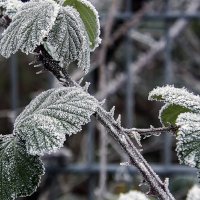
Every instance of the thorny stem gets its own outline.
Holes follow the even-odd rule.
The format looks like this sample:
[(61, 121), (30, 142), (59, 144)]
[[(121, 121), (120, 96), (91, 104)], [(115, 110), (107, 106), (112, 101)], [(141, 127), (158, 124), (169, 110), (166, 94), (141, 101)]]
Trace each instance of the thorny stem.
[[(103, 124), (111, 135), (121, 146), (128, 155), (130, 159), (131, 164), (136, 166), (150, 187), (149, 195), (156, 195), (159, 199), (164, 200), (175, 200), (175, 199), (170, 192), (168, 188), (168, 178), (163, 183), (161, 180), (153, 170), (132, 142), (129, 136), (126, 132), (124, 128), (122, 128), (120, 124), (114, 119), (112, 113), (108, 112), (103, 108), (99, 104), (96, 114), (97, 119)], [(70, 78), (66, 69), (59, 66), (59, 63), (52, 58), (46, 51), (42, 45), (40, 45), (35, 50), (37, 61), (42, 63), (45, 69), (49, 71), (61, 82), (63, 86), (76, 86), (81, 87)]]
[[(114, 119), (111, 113), (106, 111), (103, 107), (99, 105), (96, 114), (97, 119), (103, 124), (111, 135), (121, 146), (128, 155), (130, 159), (131, 164), (136, 166), (143, 176), (146, 181), (150, 186), (150, 190), (149, 195), (156, 195), (159, 199), (164, 200), (175, 200), (168, 188), (168, 181), (162, 182), (161, 180), (153, 170), (141, 154), (139, 150), (135, 147), (125, 130), (127, 129), (122, 128), (120, 124)], [(62, 86), (79, 86), (77, 83), (70, 79), (66, 70), (60, 67), (58, 63), (54, 61), (50, 55), (46, 52), (43, 46), (39, 46), (36, 52), (40, 52), (39, 59), (43, 63), (46, 70), (48, 70), (64, 85)], [(63, 78), (67, 79), (64, 82)], [(152, 133), (152, 129), (151, 130)]]

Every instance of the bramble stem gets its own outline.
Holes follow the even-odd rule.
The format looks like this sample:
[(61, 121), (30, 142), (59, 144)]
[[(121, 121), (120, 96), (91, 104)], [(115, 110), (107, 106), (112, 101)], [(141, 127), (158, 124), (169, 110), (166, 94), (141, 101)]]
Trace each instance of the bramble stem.
[[(175, 199), (170, 192), (168, 188), (168, 181), (162, 182), (161, 180), (144, 158), (141, 154), (139, 150), (134, 145), (126, 131), (129, 130), (123, 128), (113, 117), (111, 113), (106, 111), (103, 107), (99, 105), (96, 114), (97, 119), (101, 122), (111, 135), (120, 145), (128, 155), (130, 159), (131, 164), (136, 166), (150, 187), (150, 191), (149, 194), (157, 196), (160, 200), (175, 200)], [(40, 56), (45, 58), (40, 61), (46, 61), (42, 64), (44, 64), (45, 69), (49, 70), (58, 80), (63, 79), (60, 74), (64, 74), (66, 81), (60, 83), (64, 86), (79, 86), (77, 83), (70, 79), (68, 75), (67, 71), (60, 67), (58, 63), (56, 62), (53, 63), (54, 66), (50, 66), (53, 60), (49, 54), (45, 50), (41, 45), (39, 48)], [(152, 128), (150, 129), (137, 129), (131, 129), (134, 130), (138, 130), (138, 132), (144, 132), (144, 130), (147, 132), (152, 132)], [(166, 128), (155, 129), (155, 131), (159, 131), (164, 130), (162, 131), (172, 130), (172, 128)]]

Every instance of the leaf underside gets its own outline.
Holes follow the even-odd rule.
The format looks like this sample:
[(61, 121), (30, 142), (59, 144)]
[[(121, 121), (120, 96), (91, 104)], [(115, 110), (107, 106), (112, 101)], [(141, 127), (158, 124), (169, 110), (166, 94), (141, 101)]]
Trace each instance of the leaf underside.
[(39, 184), (41, 175), (43, 175), (44, 171), (43, 165), (38, 156), (34, 156), (30, 155), (26, 152), (26, 146), (16, 138), (9, 137), (0, 140), (0, 173), (1, 171), (0, 178), (0, 200), (11, 200), (21, 196), (26, 196), (30, 195), (35, 191)]
[(82, 130), (81, 126), (89, 122), (90, 120), (90, 116), (95, 112), (97, 105), (97, 100), (85, 92), (80, 88), (75, 87), (71, 87), (65, 88), (63, 87), (58, 89), (52, 89), (42, 93), (32, 101), (18, 117), (15, 122), (14, 131), (19, 136), (26, 141), (26, 147), (28, 152), (33, 155), (42, 155), (45, 153), (54, 151), (62, 147), (65, 140), (65, 134), (69, 135), (74, 134)]
[(0, 42), (0, 54), (7, 58), (12, 54), (16, 53), (19, 49), (23, 52), (27, 54), (33, 52), (35, 49), (43, 40), (45, 38), (52, 27), (57, 16), (59, 10), (59, 6), (52, 0), (33, 0), (30, 2), (24, 3), (19, 10), (14, 16), (10, 24), (7, 29), (3, 32), (3, 36)]
[(100, 33), (100, 30), (99, 17), (97, 12), (93, 5), (88, 1), (86, 0), (65, 0), (63, 5), (66, 6), (71, 6), (75, 8), (79, 13), (82, 20), (84, 24), (89, 37), (90, 42), (90, 46), (91, 50), (93, 50), (98, 46), (101, 41), (99, 37)]
[(182, 113), (188, 112), (191, 111), (187, 108), (183, 107), (179, 105), (171, 104), (165, 104), (161, 109), (159, 113), (159, 118), (161, 122), (164, 126), (172, 125), (176, 125), (176, 120), (178, 116)]

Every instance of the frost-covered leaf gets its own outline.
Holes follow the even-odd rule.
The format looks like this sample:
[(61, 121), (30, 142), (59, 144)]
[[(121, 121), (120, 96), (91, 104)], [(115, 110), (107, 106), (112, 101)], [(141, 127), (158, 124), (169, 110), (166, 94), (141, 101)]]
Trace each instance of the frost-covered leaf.
[(179, 105), (171, 104), (166, 104), (160, 109), (159, 114), (159, 118), (161, 122), (164, 126), (168, 126), (169, 124), (174, 125), (176, 124), (176, 120), (179, 115), (180, 114), (186, 112), (187, 112), (191, 111), (187, 108), (183, 107)]
[(32, 156), (27, 153), (25, 145), (16, 138), (12, 137), (0, 138), (0, 173), (1, 171), (0, 178), (0, 200), (9, 200), (14, 199), (21, 196), (27, 196), (32, 194), (36, 189), (40, 181), (41, 174), (42, 176), (44, 172), (42, 163), (38, 157), (39, 156)]
[(0, 7), (5, 7), (8, 0), (0, 0)]
[(10, 18), (14, 18), (13, 17), (21, 7), (23, 4), (20, 0), (0, 0), (0, 7), (3, 7), (5, 10), (4, 15), (6, 15), (10, 17)]
[(184, 88), (175, 88), (172, 86), (167, 86), (163, 87), (159, 87), (155, 89), (149, 93), (149, 100), (153, 100), (162, 101), (166, 103), (178, 105), (189, 109), (194, 112), (200, 112), (200, 96), (198, 95), (194, 95), (194, 94), (189, 92)]
[(66, 6), (61, 8), (56, 19), (55, 24), (50, 32), (49, 32), (45, 46), (46, 49), (54, 59), (55, 60), (60, 61), (61, 66), (65, 65), (67, 66), (71, 63), (75, 61), (78, 61), (78, 67), (80, 67), (87, 73), (89, 69), (90, 63), (90, 56), (89, 39), (87, 34), (83, 23), (78, 12), (73, 8), (69, 6)]
[(189, 191), (187, 195), (187, 196), (186, 200), (200, 200), (200, 186), (198, 185), (194, 185)]
[(0, 54), (7, 58), (12, 54), (16, 53), (20, 48), (22, 52), (27, 53), (33, 52), (37, 45), (39, 45), (47, 35), (53, 25), (58, 13), (59, 9), (59, 5), (52, 0), (33, 0), (23, 4), (19, 10), (14, 16), (10, 24), (7, 29), (3, 32), (3, 36), (0, 42)]
[(100, 34), (100, 30), (99, 17), (97, 12), (93, 5), (87, 0), (64, 0), (64, 4), (62, 5), (66, 6), (66, 5), (74, 7), (79, 13), (82, 20), (84, 24), (89, 37), (90, 42), (90, 46), (93, 51), (100, 43), (101, 41), (100, 37), (99, 39)]
[(177, 148), (176, 148), (178, 156), (180, 163), (191, 166), (191, 167), (195, 167), (200, 169), (200, 114), (192, 113), (183, 113), (178, 116), (176, 125), (180, 126), (179, 130), (177, 134)]
[(137, 191), (131, 191), (129, 192), (124, 194), (120, 194), (120, 198), (119, 196), (118, 200), (149, 200), (146, 196), (146, 195), (141, 192)]
[(14, 128), (14, 132), (26, 141), (26, 146), (29, 153), (33, 155), (41, 155), (47, 152), (53, 151), (63, 146), (63, 142), (65, 141), (65, 134), (69, 135), (74, 134), (82, 130), (81, 126), (89, 122), (90, 121), (90, 117), (96, 110), (97, 104), (97, 100), (82, 90), (81, 88), (74, 87), (62, 88), (52, 89), (42, 93), (32, 101), (18, 117), (15, 122)]

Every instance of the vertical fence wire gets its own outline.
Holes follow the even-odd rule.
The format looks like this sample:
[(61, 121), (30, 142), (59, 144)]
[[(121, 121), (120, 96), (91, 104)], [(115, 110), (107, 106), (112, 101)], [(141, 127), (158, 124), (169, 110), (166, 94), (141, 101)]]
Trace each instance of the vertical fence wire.
[[(173, 78), (174, 74), (172, 62), (171, 53), (172, 48), (169, 33), (169, 26), (170, 22), (169, 20), (165, 20), (165, 35), (166, 45), (164, 53), (164, 68), (165, 84), (172, 84), (173, 82)], [(172, 160), (172, 136), (169, 134), (165, 134), (163, 138), (164, 140), (164, 159), (164, 164), (166, 168), (171, 164)], [(169, 0), (165, 0), (165, 14), (167, 15), (169, 11)]]
[(10, 77), (11, 93), (11, 105), (12, 115), (12, 119), (11, 119), (14, 124), (14, 121), (17, 115), (17, 109), (19, 105), (19, 85), (18, 72), (19, 68), (18, 70), (18, 63), (17, 65), (18, 61), (16, 53), (15, 55), (12, 55), (9, 62), (10, 68)]
[[(126, 88), (125, 102), (126, 102), (125, 108), (126, 112), (126, 127), (130, 128), (133, 127), (135, 118), (134, 116), (135, 114), (134, 106), (135, 102), (134, 96), (135, 94), (134, 89), (134, 85), (133, 78), (134, 78), (131, 73), (131, 65), (132, 61), (133, 53), (132, 41), (130, 37), (130, 31), (129, 29), (128, 33), (125, 38), (125, 48), (126, 54), (125, 58), (126, 72), (127, 77)], [(127, 0), (126, 13), (126, 15), (130, 15), (132, 14), (131, 10), (132, 4), (133, 3), (132, 0)]]

